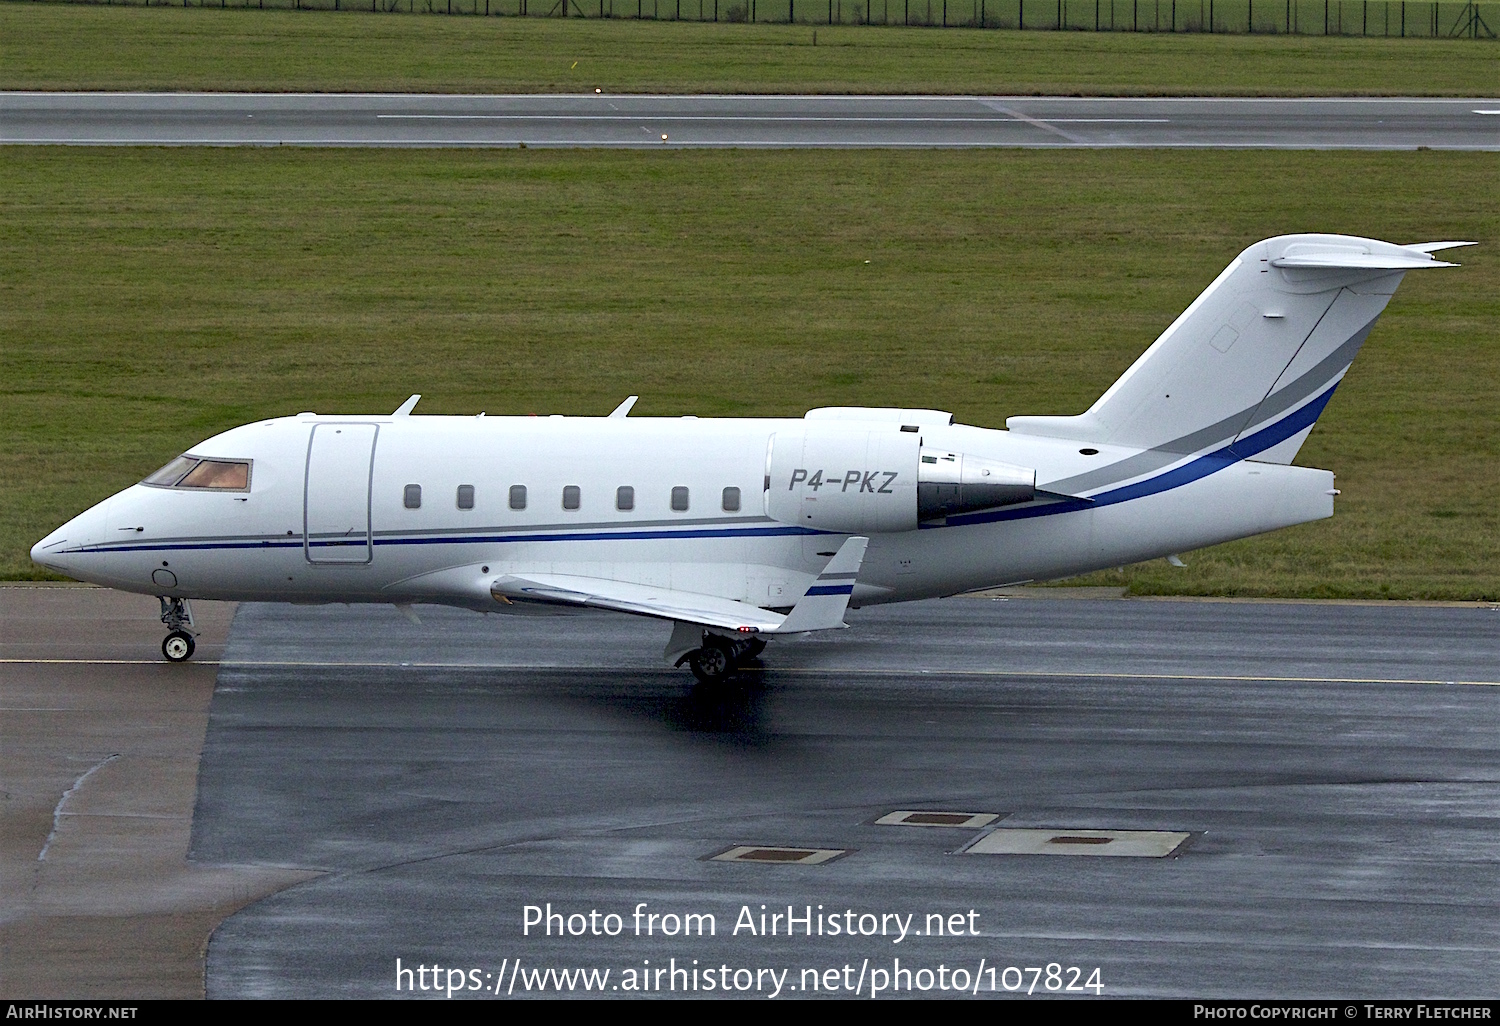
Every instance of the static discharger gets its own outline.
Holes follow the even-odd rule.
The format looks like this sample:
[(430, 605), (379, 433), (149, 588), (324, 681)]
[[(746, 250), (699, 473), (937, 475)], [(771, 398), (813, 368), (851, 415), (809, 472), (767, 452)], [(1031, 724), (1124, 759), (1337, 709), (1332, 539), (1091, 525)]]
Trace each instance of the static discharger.
[(851, 853), (852, 849), (799, 848), (779, 846), (748, 846), (742, 845), (733, 847), (708, 857), (708, 861), (743, 862), (786, 864), (816, 865), (829, 862)]
[(1186, 832), (1154, 831), (1045, 829), (1000, 828), (983, 834), (961, 851), (965, 854), (1015, 855), (1062, 855), (1163, 858), (1176, 854), (1191, 835)]
[(926, 827), (968, 828), (975, 829), (986, 826), (1000, 817), (997, 813), (983, 813), (940, 811), (895, 811), (880, 817), (874, 821), (876, 825), (896, 825)]

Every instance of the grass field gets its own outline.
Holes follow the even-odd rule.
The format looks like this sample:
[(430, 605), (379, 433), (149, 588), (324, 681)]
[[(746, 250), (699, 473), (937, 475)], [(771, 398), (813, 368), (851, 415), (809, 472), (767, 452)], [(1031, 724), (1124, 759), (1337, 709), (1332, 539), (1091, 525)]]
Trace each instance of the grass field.
[(1111, 576), (1142, 592), (1500, 598), (1500, 380), (1500, 207), (1481, 200), (1496, 184), (1493, 155), (1239, 152), (759, 152), (95, 150), (5, 148), (0, 162), (0, 578), (33, 576), (26, 549), (54, 526), (214, 432), (261, 416), (390, 409), (420, 391), (425, 413), (605, 413), (629, 392), (642, 395), (637, 414), (795, 415), (822, 403), (949, 408), (964, 421), (997, 427), (1012, 413), (1074, 413), (1086, 407), (1246, 243), (1281, 231), (1348, 231), (1403, 241), (1465, 237), (1486, 243), (1461, 254), (1465, 268), (1413, 275), (1402, 288), (1298, 460), (1337, 471), (1343, 492), (1335, 519), (1195, 554), (1184, 571), (1157, 562)]
[(513, 92), (605, 91), (616, 92), (791, 92), (1178, 95), (1494, 95), (1499, 83), (1500, 47), (1492, 41), (1052, 32), (869, 27), (818, 28), (791, 26), (457, 17), (387, 14), (92, 6), (0, 2), (0, 89)]

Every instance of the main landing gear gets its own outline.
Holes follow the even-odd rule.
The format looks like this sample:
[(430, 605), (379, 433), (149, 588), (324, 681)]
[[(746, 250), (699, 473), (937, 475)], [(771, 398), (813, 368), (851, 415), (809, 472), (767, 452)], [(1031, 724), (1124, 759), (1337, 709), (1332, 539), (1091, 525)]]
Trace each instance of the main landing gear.
[(732, 639), (711, 633), (704, 632), (702, 647), (687, 653), (680, 661), (686, 661), (697, 680), (706, 685), (715, 685), (723, 682), (738, 668), (758, 655), (766, 648), (766, 642), (761, 638)]
[(170, 630), (162, 644), (162, 653), (169, 662), (184, 662), (193, 655), (195, 648), (194, 634), (188, 629), (194, 625), (188, 600), (158, 596), (161, 607), (161, 620)]

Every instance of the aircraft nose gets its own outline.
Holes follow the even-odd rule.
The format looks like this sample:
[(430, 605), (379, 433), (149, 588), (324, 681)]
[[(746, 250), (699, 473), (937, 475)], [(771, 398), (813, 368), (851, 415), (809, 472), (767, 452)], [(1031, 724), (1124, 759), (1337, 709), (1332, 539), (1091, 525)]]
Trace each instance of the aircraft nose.
[(30, 551), (30, 558), (35, 563), (41, 564), (45, 563), (47, 549), (58, 541), (59, 532), (55, 531), (33, 545)]
[(84, 579), (89, 564), (98, 562), (100, 557), (90, 550), (106, 540), (107, 517), (103, 502), (64, 524), (34, 545), (30, 553), (33, 562), (68, 576)]

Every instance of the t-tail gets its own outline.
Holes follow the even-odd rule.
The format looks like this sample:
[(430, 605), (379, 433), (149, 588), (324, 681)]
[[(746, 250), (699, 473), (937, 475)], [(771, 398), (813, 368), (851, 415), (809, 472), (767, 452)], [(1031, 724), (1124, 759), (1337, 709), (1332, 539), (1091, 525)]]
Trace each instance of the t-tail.
[(1070, 417), (1011, 417), (1006, 426), (1016, 432), (1148, 450), (1142, 457), (1159, 467), (1193, 454), (1220, 453), (1225, 459), (1290, 464), (1407, 271), (1455, 265), (1436, 260), (1431, 253), (1473, 243), (1439, 242), (1401, 246), (1367, 238), (1302, 233), (1265, 240), (1245, 249), (1085, 413)]

